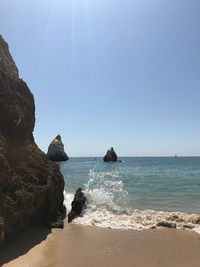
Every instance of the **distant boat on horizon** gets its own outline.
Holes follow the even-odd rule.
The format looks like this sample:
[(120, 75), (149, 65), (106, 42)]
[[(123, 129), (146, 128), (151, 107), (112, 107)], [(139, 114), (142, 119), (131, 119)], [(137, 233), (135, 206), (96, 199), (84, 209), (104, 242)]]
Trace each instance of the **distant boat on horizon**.
[(178, 156), (177, 157), (176, 153), (174, 157), (177, 158)]

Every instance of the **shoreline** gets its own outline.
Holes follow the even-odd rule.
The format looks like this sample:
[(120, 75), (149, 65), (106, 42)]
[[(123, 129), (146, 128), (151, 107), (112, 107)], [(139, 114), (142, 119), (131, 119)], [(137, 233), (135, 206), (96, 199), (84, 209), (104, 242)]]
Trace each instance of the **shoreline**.
[[(163, 227), (170, 228), (174, 228), (184, 230), (192, 230), (199, 234), (200, 234), (200, 214), (194, 213), (189, 213), (177, 211), (163, 211), (148, 209), (132, 209), (128, 208), (124, 211), (112, 211), (102, 207), (98, 209), (92, 207), (89, 205), (83, 212), (83, 216), (76, 217), (72, 223), (87, 226), (95, 226), (105, 228), (117, 229), (130, 230), (138, 230), (159, 229)], [(74, 198), (74, 194), (64, 191), (64, 203), (67, 209), (67, 211), (71, 210), (71, 203)]]
[(76, 224), (68, 224), (65, 220), (65, 227), (63, 230), (57, 229), (50, 231), (41, 227), (31, 228), (25, 231), (11, 244), (0, 250), (0, 266), (7, 267), (34, 267), (38, 266), (43, 267), (52, 266), (59, 267), (64, 267), (68, 265), (72, 267), (98, 267), (102, 266), (117, 267), (130, 267), (134, 266), (143, 267), (168, 267), (186, 267), (191, 266), (196, 267), (200, 267), (200, 256), (199, 252), (200, 242), (200, 236), (196, 233), (192, 231), (187, 231), (172, 229), (159, 229), (143, 230), (139, 231), (135, 230), (120, 230), (104, 228), (93, 226), (84, 226)]

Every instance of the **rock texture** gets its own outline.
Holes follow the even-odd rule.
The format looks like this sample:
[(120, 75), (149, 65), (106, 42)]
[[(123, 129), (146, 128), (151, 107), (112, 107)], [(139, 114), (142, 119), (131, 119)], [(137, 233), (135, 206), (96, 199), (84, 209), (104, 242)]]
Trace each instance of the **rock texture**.
[(67, 155), (64, 150), (64, 146), (62, 142), (61, 137), (59, 134), (51, 143), (49, 146), (47, 155), (48, 159), (49, 159), (56, 162), (57, 161), (67, 161), (69, 159)]
[(78, 217), (82, 214), (83, 211), (86, 206), (86, 198), (82, 190), (82, 188), (78, 188), (75, 195), (74, 199), (71, 205), (72, 207), (72, 208), (69, 214), (68, 215), (68, 222), (70, 222), (74, 219)]
[(3, 70), (4, 73), (13, 79), (17, 80), (19, 79), (19, 75), (18, 70), (14, 62), (12, 57), (9, 52), (9, 48), (7, 43), (4, 40), (0, 34), (0, 69)]
[(34, 98), (26, 84), (19, 77), (17, 68), (9, 52), (8, 45), (0, 35), (0, 243), (10, 234), (16, 233), (30, 224), (35, 223), (41, 223), (50, 224), (64, 216), (63, 203), (64, 180), (59, 170), (59, 166), (49, 161), (44, 153), (36, 145), (32, 134), (35, 122), (35, 111)]
[(117, 155), (114, 150), (112, 146), (107, 152), (106, 155), (105, 155), (103, 160), (105, 161), (103, 162), (116, 162), (117, 160)]

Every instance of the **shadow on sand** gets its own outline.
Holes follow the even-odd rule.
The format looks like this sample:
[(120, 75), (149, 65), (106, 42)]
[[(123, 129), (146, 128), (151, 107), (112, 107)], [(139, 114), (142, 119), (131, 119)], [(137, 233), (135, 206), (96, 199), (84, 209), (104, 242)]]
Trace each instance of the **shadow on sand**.
[(13, 238), (7, 242), (4, 246), (0, 248), (0, 266), (13, 260), (27, 253), (30, 249), (39, 244), (44, 240), (46, 239), (49, 233), (51, 233), (51, 230), (43, 227), (31, 227), (24, 231), (18, 236), (14, 239)]

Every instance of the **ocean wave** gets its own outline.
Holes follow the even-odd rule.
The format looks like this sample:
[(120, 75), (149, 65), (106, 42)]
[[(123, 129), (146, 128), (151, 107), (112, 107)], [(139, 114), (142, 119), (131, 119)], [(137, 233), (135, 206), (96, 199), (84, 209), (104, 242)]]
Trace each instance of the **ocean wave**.
[[(200, 215), (194, 214), (189, 214), (181, 212), (169, 212), (149, 210), (139, 210), (128, 207), (127, 202), (127, 198), (128, 194), (124, 188), (123, 182), (119, 179), (120, 177), (117, 172), (95, 172), (94, 170), (90, 170), (88, 182), (84, 185), (83, 190), (87, 199), (87, 207), (81, 217), (76, 218), (72, 223), (78, 224), (118, 229), (126, 229), (139, 230), (168, 227), (168, 228), (185, 229), (190, 229), (200, 233)], [(65, 204), (67, 208), (67, 214), (71, 209), (71, 203), (75, 194), (64, 192), (65, 196)]]
[[(104, 208), (96, 209), (88, 207), (84, 212), (81, 217), (76, 218), (72, 223), (90, 226), (95, 226), (107, 228), (118, 229), (144, 230), (156, 228), (161, 228), (165, 227), (189, 230), (187, 229), (193, 230), (200, 234), (200, 216), (196, 214), (190, 214), (178, 212), (168, 212), (149, 210), (134, 210), (126, 212), (127, 211), (121, 212), (111, 211)], [(65, 196), (65, 204), (67, 208), (67, 212), (71, 211), (71, 203), (73, 199), (74, 195), (64, 192)]]
[(92, 212), (87, 209), (83, 216), (75, 219), (74, 223), (93, 226), (103, 227), (115, 229), (124, 229), (141, 230), (158, 228), (169, 227), (167, 228), (186, 229), (191, 229), (196, 231), (200, 233), (200, 216), (195, 214), (189, 214), (177, 212), (165, 212), (159, 211), (161, 212), (150, 210), (134, 210), (129, 214), (115, 214), (109, 211), (105, 210), (97, 210)]
[(90, 170), (88, 182), (84, 185), (84, 192), (86, 196), (88, 209), (93, 211), (96, 210), (106, 209), (106, 210), (115, 212), (116, 211), (120, 212), (121, 211), (125, 210), (127, 206), (127, 197), (128, 193), (124, 190), (124, 186), (123, 182), (118, 178), (120, 178), (119, 173), (115, 171), (109, 172), (96, 172), (92, 170)]

